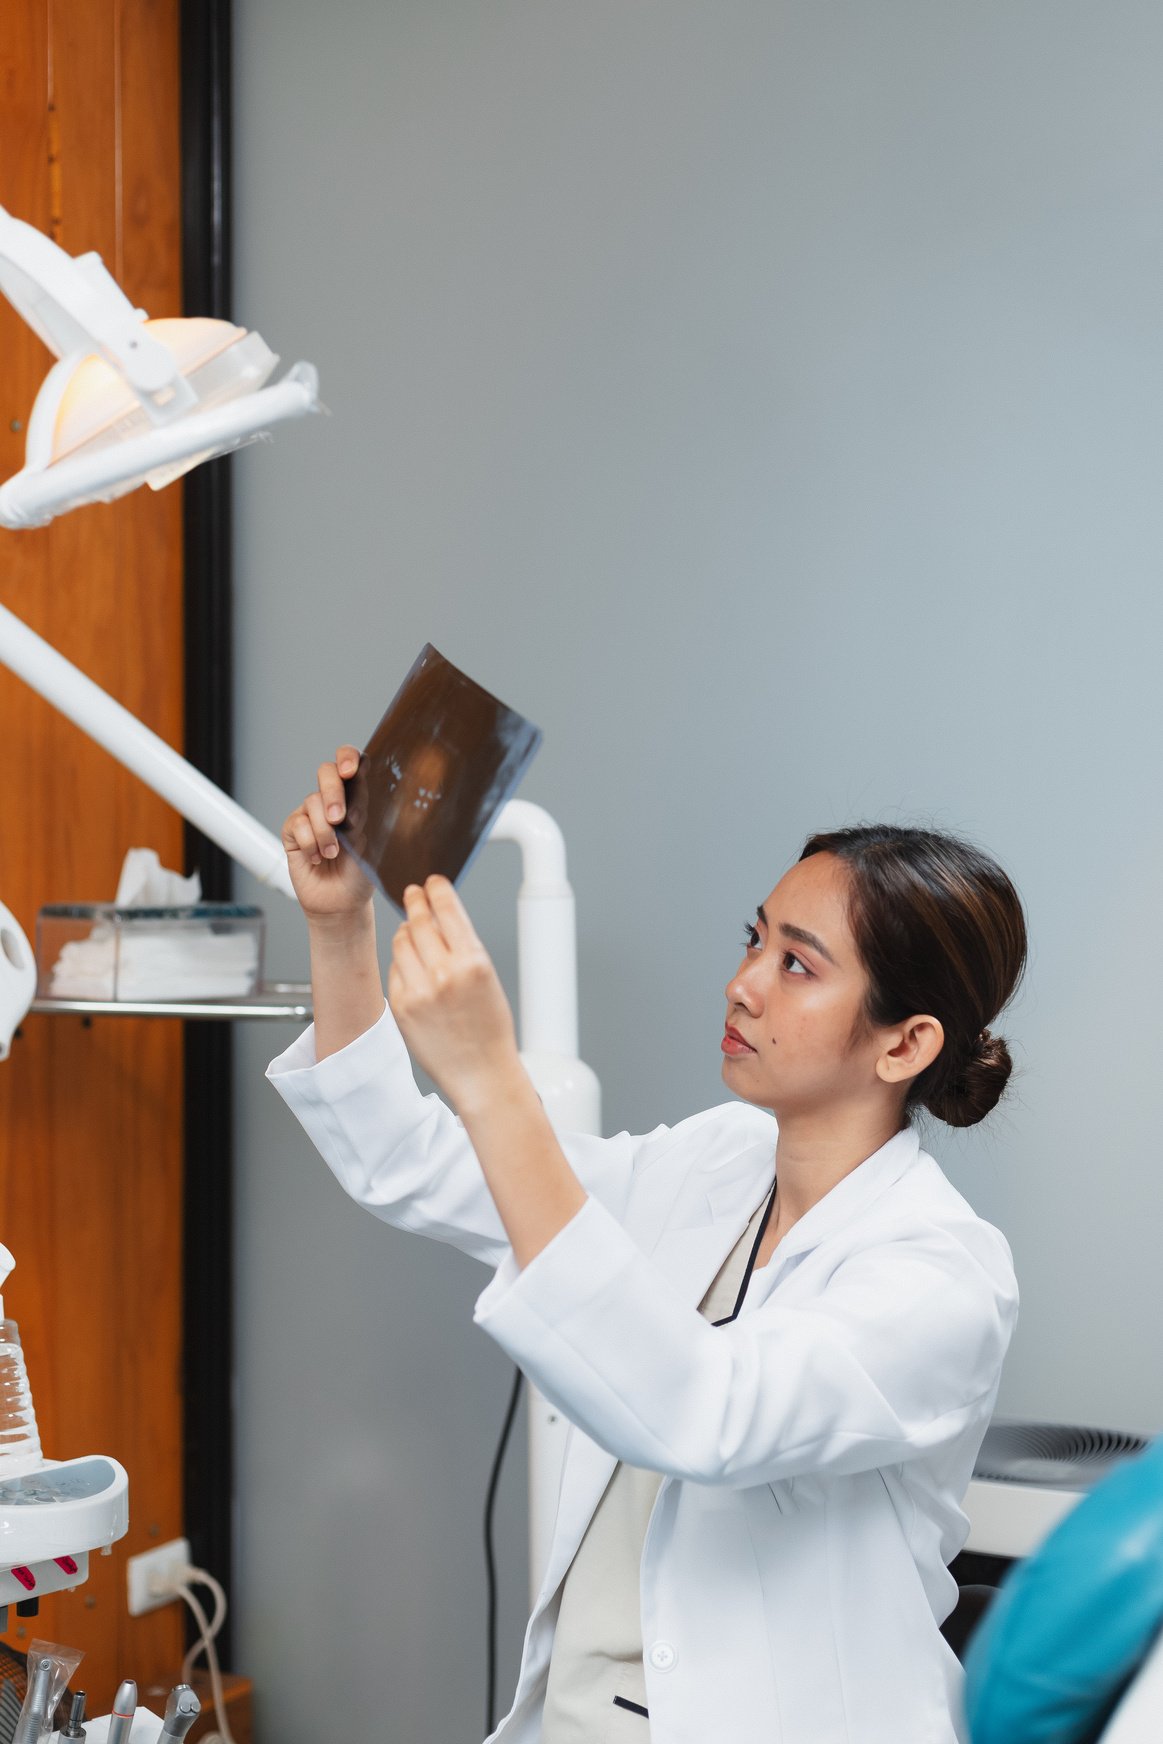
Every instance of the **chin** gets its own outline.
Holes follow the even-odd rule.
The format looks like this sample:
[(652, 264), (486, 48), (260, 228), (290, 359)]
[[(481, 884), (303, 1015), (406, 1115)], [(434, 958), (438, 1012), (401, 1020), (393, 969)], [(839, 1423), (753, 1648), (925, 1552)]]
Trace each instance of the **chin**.
[(731, 1069), (737, 1062), (729, 1058), (724, 1058), (721, 1069), (721, 1078), (723, 1082), (737, 1098), (764, 1109), (774, 1110), (774, 1098), (771, 1087), (758, 1082), (748, 1083), (743, 1074), (733, 1072)]

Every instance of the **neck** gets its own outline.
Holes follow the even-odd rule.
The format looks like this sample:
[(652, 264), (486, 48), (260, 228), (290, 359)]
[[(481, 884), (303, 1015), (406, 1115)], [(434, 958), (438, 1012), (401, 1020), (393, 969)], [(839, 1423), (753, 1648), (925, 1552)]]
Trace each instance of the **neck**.
[(902, 1129), (902, 1115), (898, 1108), (871, 1110), (866, 1107), (821, 1115), (818, 1111), (792, 1111), (780, 1116), (776, 1156), (777, 1191), (772, 1221), (778, 1234), (783, 1234), (834, 1187)]

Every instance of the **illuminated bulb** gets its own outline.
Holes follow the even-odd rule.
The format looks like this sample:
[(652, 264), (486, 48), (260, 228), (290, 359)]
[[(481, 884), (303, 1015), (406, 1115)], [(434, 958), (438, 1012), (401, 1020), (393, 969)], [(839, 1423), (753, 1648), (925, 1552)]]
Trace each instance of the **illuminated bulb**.
[[(144, 330), (168, 349), (198, 399), (196, 410), (203, 411), (256, 391), (268, 380), (278, 361), (259, 335), (225, 321), (203, 318), (163, 318), (144, 322)], [(51, 463), (100, 450), (155, 428), (157, 423), (119, 373), (96, 354), (81, 359), (61, 389), (52, 429)], [(206, 450), (148, 473), (145, 481), (156, 491), (199, 464), (214, 451)], [(126, 482), (126, 490), (140, 482), (139, 478)]]

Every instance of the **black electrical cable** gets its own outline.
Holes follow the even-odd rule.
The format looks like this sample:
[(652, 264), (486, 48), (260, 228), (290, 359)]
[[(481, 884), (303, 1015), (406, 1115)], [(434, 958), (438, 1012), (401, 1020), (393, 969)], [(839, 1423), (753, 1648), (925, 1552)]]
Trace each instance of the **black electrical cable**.
[(488, 1603), (487, 1638), (487, 1698), (486, 1737), (492, 1734), (496, 1721), (497, 1644), (497, 1586), (495, 1556), (493, 1540), (493, 1512), (502, 1466), (518, 1405), (523, 1378), (520, 1369), (515, 1369), (512, 1386), (489, 1481), (484, 1514), (484, 1533)]
[(739, 1288), (734, 1306), (730, 1314), (713, 1322), (714, 1327), (721, 1327), (731, 1323), (737, 1318), (741, 1310), (757, 1260), (760, 1248), (771, 1218), (776, 1196), (778, 1184), (777, 1179), (773, 1185), (752, 1245)]

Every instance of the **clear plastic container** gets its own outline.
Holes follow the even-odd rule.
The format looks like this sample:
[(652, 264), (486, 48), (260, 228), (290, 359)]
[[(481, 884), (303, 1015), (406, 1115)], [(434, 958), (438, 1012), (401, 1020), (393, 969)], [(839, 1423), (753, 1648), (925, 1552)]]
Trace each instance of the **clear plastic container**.
[(261, 908), (227, 903), (206, 902), (179, 908), (120, 908), (112, 904), (42, 906), (37, 918), (38, 997), (44, 999), (152, 1002), (249, 998), (261, 985), (265, 919)]
[(39, 1468), (44, 1463), (17, 1322), (3, 1318), (3, 1304), (0, 1300), (0, 1480)]

